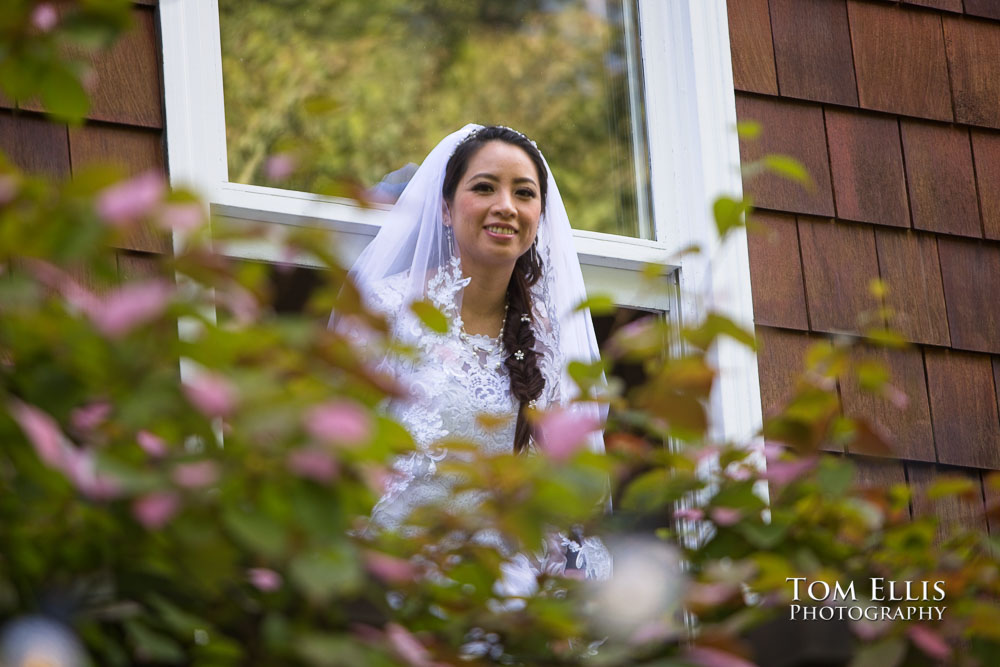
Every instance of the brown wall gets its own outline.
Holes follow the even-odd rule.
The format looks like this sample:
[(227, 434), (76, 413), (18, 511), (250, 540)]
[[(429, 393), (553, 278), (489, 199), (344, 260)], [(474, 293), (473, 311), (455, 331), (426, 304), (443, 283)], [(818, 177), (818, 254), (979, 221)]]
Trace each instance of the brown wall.
[[(136, 174), (151, 169), (165, 170), (163, 97), (162, 88), (162, 61), (155, 0), (135, 0), (133, 8), (133, 27), (114, 49), (94, 62), (95, 85), (90, 89), (91, 107), (85, 125), (73, 127), (52, 123), (39, 113), (37, 104), (29, 103), (17, 111), (8, 100), (0, 99), (0, 149), (17, 165), (29, 171), (69, 175), (91, 163), (115, 163), (128, 174)], [(167, 236), (149, 229), (139, 229), (116, 250), (121, 276), (133, 276), (144, 272), (153, 253), (170, 252), (170, 240)]]
[[(750, 246), (755, 317), (762, 348), (758, 358), (764, 414), (774, 409), (789, 389), (806, 345), (838, 332), (857, 333), (865, 315), (876, 324), (878, 303), (869, 293), (870, 279), (880, 277), (890, 285), (887, 305), (896, 311), (887, 324), (901, 331), (913, 346), (906, 350), (878, 353), (911, 401), (903, 412), (844, 383), (839, 387), (844, 414), (874, 418), (897, 437), (896, 461), (858, 458), (867, 482), (905, 481), (922, 488), (942, 470), (982, 479), (984, 471), (1000, 469), (1000, 420), (996, 388), (1000, 381), (1000, 138), (1000, 3), (995, 0), (728, 0), (738, 118), (763, 123), (762, 137), (740, 144), (744, 161), (772, 152), (794, 155), (807, 166), (817, 185), (811, 192), (772, 176), (747, 181), (744, 186), (757, 204), (764, 233), (751, 235)], [(941, 515), (986, 527), (981, 500), (971, 506), (955, 502), (935, 508)], [(933, 510), (924, 503), (914, 501), (916, 514)]]

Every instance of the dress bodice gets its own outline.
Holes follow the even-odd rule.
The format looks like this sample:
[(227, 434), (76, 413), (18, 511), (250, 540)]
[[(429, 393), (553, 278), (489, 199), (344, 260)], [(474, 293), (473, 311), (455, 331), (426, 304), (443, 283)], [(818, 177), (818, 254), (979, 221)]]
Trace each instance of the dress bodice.
[[(452, 494), (452, 482), (437, 472), (439, 462), (459, 454), (449, 451), (444, 443), (453, 439), (476, 444), (485, 455), (510, 454), (513, 448), (518, 402), (512, 395), (501, 341), (485, 336), (464, 334), (458, 296), (470, 279), (463, 278), (457, 257), (426, 282), (426, 297), (447, 317), (448, 327), (444, 334), (429, 330), (410, 310), (406, 293), (411, 277), (404, 272), (375, 283), (366, 295), (370, 307), (387, 317), (392, 339), (412, 349), (413, 354), (393, 353), (381, 360), (380, 369), (388, 372), (407, 389), (408, 397), (387, 401), (385, 412), (408, 429), (416, 444), (415, 451), (394, 460), (392, 480), (371, 514), (372, 527), (392, 530), (405, 529), (405, 519), (416, 507), (443, 502), (454, 507), (471, 507), (481, 501), (482, 493)], [(558, 346), (558, 326), (542, 308), (535, 307), (531, 314), (536, 339), (535, 350), (545, 385), (536, 405), (541, 409), (566, 402), (560, 381), (564, 362)], [(587, 538), (578, 543), (559, 534), (556, 539), (585, 565), (589, 577), (605, 578), (610, 571), (610, 557), (598, 538)], [(535, 304), (544, 303), (544, 294), (533, 294)], [(521, 313), (509, 313), (509, 317), (520, 317)]]

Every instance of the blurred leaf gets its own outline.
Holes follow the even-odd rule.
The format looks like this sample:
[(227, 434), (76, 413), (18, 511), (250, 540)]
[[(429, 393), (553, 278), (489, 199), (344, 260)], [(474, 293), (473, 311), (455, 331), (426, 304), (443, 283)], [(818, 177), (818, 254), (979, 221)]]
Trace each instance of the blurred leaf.
[(610, 296), (601, 294), (590, 296), (575, 307), (574, 311), (578, 312), (589, 308), (592, 315), (596, 316), (611, 315), (615, 313), (617, 309), (615, 302)]
[(732, 230), (746, 225), (746, 215), (750, 207), (746, 200), (738, 201), (726, 196), (719, 196), (713, 204), (713, 215), (718, 235), (723, 238)]
[(696, 328), (684, 330), (684, 338), (692, 344), (701, 349), (707, 349), (719, 336), (727, 336), (752, 349), (756, 349), (756, 340), (753, 333), (743, 328), (727, 317), (717, 313), (710, 313), (700, 325)]
[(89, 99), (78, 78), (63, 67), (54, 66), (46, 72), (40, 84), (40, 96), (45, 107), (57, 120), (74, 124), (81, 122), (88, 112), (90, 105)]
[(227, 528), (235, 538), (251, 550), (269, 559), (277, 559), (282, 558), (287, 548), (285, 527), (259, 512), (253, 513), (234, 508), (227, 511), (223, 516), (223, 520)]
[(307, 597), (320, 601), (328, 600), (337, 595), (353, 594), (360, 588), (363, 578), (363, 572), (357, 554), (349, 547), (344, 544), (326, 549), (306, 552), (295, 557), (290, 563), (290, 572), (293, 582)]
[(854, 473), (853, 466), (848, 462), (839, 461), (825, 456), (820, 461), (816, 475), (816, 479), (821, 491), (825, 496), (838, 498), (844, 495), (851, 486)]
[(867, 342), (877, 345), (898, 349), (908, 347), (909, 343), (900, 333), (894, 330), (882, 328), (874, 328), (863, 331)]
[(979, 485), (967, 477), (958, 475), (942, 475), (937, 477), (927, 489), (927, 497), (931, 500), (937, 500), (955, 496), (969, 498), (978, 498), (980, 494)]
[(134, 620), (125, 622), (124, 627), (133, 645), (133, 652), (144, 662), (156, 662), (170, 664), (180, 664), (187, 660), (185, 653), (179, 644), (168, 636), (155, 632), (139, 622)]
[(873, 644), (863, 645), (858, 648), (851, 662), (849, 667), (898, 667), (902, 662), (906, 654), (907, 645), (904, 640), (897, 638), (890, 638)]
[(761, 134), (762, 126), (758, 121), (750, 120), (746, 120), (737, 122), (737, 133), (740, 138), (747, 139), (756, 139)]
[(803, 164), (796, 159), (786, 155), (768, 154), (763, 157), (761, 161), (766, 169), (810, 189), (814, 187), (812, 180)]
[(425, 325), (433, 332), (441, 334), (447, 333), (449, 324), (447, 317), (429, 301), (426, 300), (422, 301), (416, 301), (411, 304), (410, 309), (420, 320)]

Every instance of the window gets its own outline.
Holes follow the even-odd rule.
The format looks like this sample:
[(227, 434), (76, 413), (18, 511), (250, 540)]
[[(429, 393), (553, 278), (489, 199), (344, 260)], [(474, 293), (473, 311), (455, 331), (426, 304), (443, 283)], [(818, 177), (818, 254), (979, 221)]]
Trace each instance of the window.
[(219, 0), (219, 9), (229, 181), (270, 186), (265, 169), (268, 155), (290, 149), (311, 154), (304, 167), (282, 188), (323, 193), (340, 179), (356, 179), (375, 200), (392, 204), (427, 151), (442, 137), (470, 122), (509, 125), (538, 140), (554, 172), (573, 224), (580, 229), (651, 239), (648, 196), (648, 169), (635, 0), (524, 0), (499, 3), (494, 0), (411, 1), (381, 0)]
[[(733, 236), (725, 247), (717, 248), (708, 202), (717, 193), (741, 191), (734, 99), (725, 0), (364, 0), (175, 0), (159, 4), (163, 48), (169, 166), (172, 182), (193, 186), (208, 198), (216, 214), (239, 220), (328, 228), (345, 263), (352, 261), (380, 226), (383, 211), (314, 191), (277, 188), (261, 179), (259, 156), (277, 148), (256, 105), (273, 103), (292, 111), (274, 117), (301, 123), (305, 108), (326, 108), (330, 125), (298, 128), (301, 139), (330, 148), (320, 154), (343, 162), (321, 163), (295, 187), (308, 187), (350, 171), (368, 188), (405, 180), (405, 163), (418, 161), (445, 132), (465, 122), (459, 106), (472, 103), (482, 120), (518, 126), (541, 142), (562, 189), (573, 205), (574, 239), (589, 291), (610, 294), (619, 306), (664, 312), (679, 318), (693, 318), (706, 302), (748, 325), (753, 321), (745, 237)], [(717, 403), (720, 422), (728, 437), (745, 437), (761, 422), (755, 356), (723, 344), (717, 358), (723, 372)], [(686, 294), (676, 305), (669, 290), (644, 290), (638, 272), (648, 263), (658, 264)], [(514, 78), (523, 56), (536, 61), (542, 53), (549, 59), (545, 76)], [(276, 251), (266, 245), (227, 249), (245, 259), (280, 261)], [(254, 74), (266, 65), (275, 77), (288, 76), (287, 101)], [(553, 106), (531, 107), (533, 97), (510, 81), (541, 85)], [(345, 92), (365, 89), (373, 106), (357, 109), (342, 100)], [(266, 29), (253, 32), (240, 23), (263, 6)], [(473, 81), (469, 95), (447, 97), (441, 90), (459, 91), (461, 81)], [(683, 256), (678, 251), (695, 243), (707, 251), (701, 256)], [(286, 30), (315, 31), (311, 41), (304, 41)], [(289, 66), (280, 59), (306, 58), (306, 65)], [(252, 132), (261, 137), (243, 143)]]

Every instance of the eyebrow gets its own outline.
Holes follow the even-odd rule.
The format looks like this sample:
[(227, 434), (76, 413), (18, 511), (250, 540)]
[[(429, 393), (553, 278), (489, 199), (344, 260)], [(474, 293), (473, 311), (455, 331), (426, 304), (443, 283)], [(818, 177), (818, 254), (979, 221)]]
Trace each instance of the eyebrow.
[[(484, 178), (495, 181), (500, 181), (494, 174), (483, 172), (472, 176), (467, 180), (473, 180), (477, 178)], [(514, 178), (514, 183), (529, 183), (537, 186), (535, 180), (529, 177), (520, 177), (515, 179)]]

